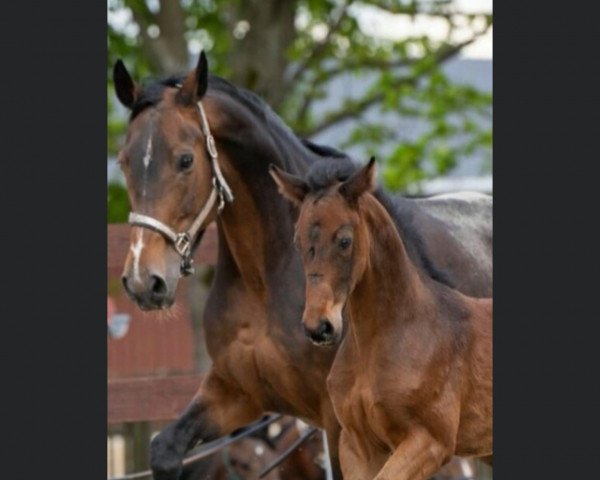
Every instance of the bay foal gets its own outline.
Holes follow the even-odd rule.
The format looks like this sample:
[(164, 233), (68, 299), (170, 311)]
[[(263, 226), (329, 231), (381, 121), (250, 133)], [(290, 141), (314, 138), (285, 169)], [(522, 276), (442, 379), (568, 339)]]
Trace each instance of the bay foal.
[[(380, 202), (371, 193), (375, 187), (375, 168), (373, 158), (366, 167), (349, 175), (347, 166), (337, 169), (317, 164), (309, 172), (307, 182), (272, 166), (271, 173), (283, 195), (301, 207), (294, 237), (301, 252), (306, 278), (306, 301), (303, 319), (304, 329), (313, 342), (326, 347), (341, 343), (327, 380), (327, 387), (342, 428), (339, 453), (345, 480), (421, 480), (432, 475), (454, 456), (487, 456), (492, 454), (492, 299), (473, 299), (433, 280), (422, 272), (410, 259), (394, 222)], [(343, 336), (342, 312), (347, 320), (347, 330)]]

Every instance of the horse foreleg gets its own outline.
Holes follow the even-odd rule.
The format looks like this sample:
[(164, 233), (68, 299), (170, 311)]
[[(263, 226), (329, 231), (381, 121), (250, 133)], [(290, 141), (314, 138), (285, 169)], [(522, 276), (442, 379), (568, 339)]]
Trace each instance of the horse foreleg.
[(432, 437), (427, 430), (419, 428), (412, 431), (409, 435), (396, 449), (392, 455), (386, 462), (374, 480), (424, 480), (430, 477), (452, 458), (452, 453), (451, 449), (443, 445)]
[(205, 378), (198, 392), (184, 412), (176, 421), (168, 426), (155, 437), (151, 443), (150, 450), (150, 462), (155, 480), (177, 480), (181, 472), (184, 455), (199, 441), (210, 441), (228, 433), (258, 418), (261, 413), (260, 409), (242, 392), (234, 385), (226, 381), (211, 370)]

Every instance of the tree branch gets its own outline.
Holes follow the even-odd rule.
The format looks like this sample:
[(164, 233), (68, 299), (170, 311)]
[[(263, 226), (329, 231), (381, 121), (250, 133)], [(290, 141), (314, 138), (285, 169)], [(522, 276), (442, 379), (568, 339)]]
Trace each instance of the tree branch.
[[(313, 136), (342, 121), (360, 116), (364, 111), (372, 106), (381, 102), (385, 97), (385, 92), (374, 92), (357, 101), (348, 101), (344, 107), (325, 116), (322, 122), (299, 133), (305, 136)], [(475, 41), (489, 29), (489, 24), (486, 28), (476, 34), (467, 40), (455, 45), (440, 47), (434, 55), (435, 59), (431, 66), (414, 75), (397, 79), (392, 85), (392, 88), (397, 88), (403, 85), (415, 85), (418, 80), (438, 66), (442, 64), (459, 53), (462, 49)]]
[[(414, 0), (407, 4), (401, 4), (397, 2), (392, 2), (384, 0), (361, 0), (362, 4), (373, 6), (393, 14), (399, 14), (414, 15), (418, 14), (431, 15), (438, 15), (442, 16), (449, 15), (451, 13), (442, 11), (439, 7), (448, 7), (452, 4), (452, 0), (433, 1), (429, 2)], [(423, 8), (429, 8), (429, 10)]]
[(417, 60), (409, 59), (404, 59), (392, 61), (386, 61), (373, 58), (366, 58), (361, 61), (346, 64), (342, 64), (335, 68), (319, 73), (312, 83), (312, 87), (310, 91), (306, 93), (301, 105), (295, 118), (294, 123), (300, 125), (305, 123), (311, 106), (315, 99), (318, 92), (317, 87), (329, 81), (336, 76), (347, 72), (351, 70), (365, 67), (380, 70), (385, 70), (413, 64)]
[(324, 39), (316, 44), (312, 50), (304, 59), (286, 82), (287, 86), (294, 83), (301, 77), (311, 64), (321, 59), (327, 47), (329, 46), (332, 35), (337, 31), (343, 20), (347, 15), (348, 9), (354, 0), (347, 0), (340, 8), (340, 13), (336, 18), (332, 18), (328, 25), (328, 30)]

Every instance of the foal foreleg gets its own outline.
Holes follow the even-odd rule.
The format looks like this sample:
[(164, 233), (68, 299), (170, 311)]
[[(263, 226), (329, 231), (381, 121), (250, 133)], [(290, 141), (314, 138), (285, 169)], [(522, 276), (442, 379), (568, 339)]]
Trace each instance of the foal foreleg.
[(427, 430), (422, 428), (412, 430), (408, 436), (396, 449), (392, 455), (386, 462), (374, 480), (424, 480), (430, 477), (452, 458), (452, 449), (445, 446), (431, 436)]
[(242, 392), (238, 390), (236, 386), (224, 380), (211, 369), (205, 378), (198, 392), (184, 412), (176, 421), (168, 426), (155, 437), (151, 443), (150, 450), (150, 462), (155, 480), (177, 480), (181, 472), (184, 455), (199, 441), (210, 441), (228, 433), (258, 418), (261, 413), (260, 409)]

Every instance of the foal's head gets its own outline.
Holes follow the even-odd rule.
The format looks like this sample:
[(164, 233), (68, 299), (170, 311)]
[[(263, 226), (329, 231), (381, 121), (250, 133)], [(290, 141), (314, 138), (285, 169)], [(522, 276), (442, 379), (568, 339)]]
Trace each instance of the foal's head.
[[(117, 96), (122, 104), (132, 111), (125, 144), (119, 154), (119, 162), (126, 180), (132, 211), (153, 218), (177, 232), (185, 232), (202, 210), (212, 189), (212, 173), (200, 120), (198, 102), (206, 93), (208, 81), (208, 69), (206, 57), (202, 52), (196, 69), (180, 81), (170, 80), (143, 89), (136, 84), (121, 61), (114, 66), (114, 82)], [(127, 293), (144, 309), (166, 308), (172, 304), (180, 272), (181, 257), (163, 234), (146, 227), (133, 227), (132, 231), (130, 249), (125, 265), (122, 280)], [(199, 232), (216, 216), (216, 208), (211, 208)]]
[(311, 170), (308, 176), (308, 182), (272, 166), (271, 174), (278, 186), (281, 194), (300, 208), (296, 229), (295, 241), (301, 252), (306, 278), (306, 295), (305, 308), (302, 320), (306, 333), (313, 342), (320, 345), (332, 345), (340, 341), (343, 329), (342, 312), (349, 295), (364, 272), (367, 265), (369, 250), (369, 238), (368, 229), (360, 214), (360, 196), (375, 189), (375, 167), (373, 157), (366, 166), (350, 174), (347, 168), (336, 169), (324, 168), (322, 174), (329, 178), (310, 178), (318, 177), (320, 172)]

